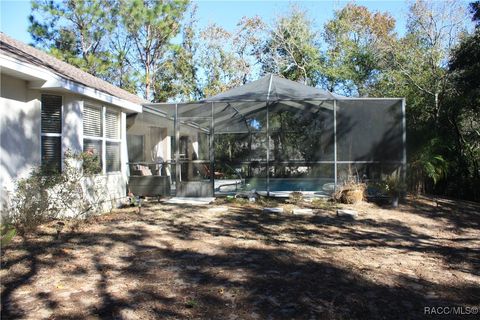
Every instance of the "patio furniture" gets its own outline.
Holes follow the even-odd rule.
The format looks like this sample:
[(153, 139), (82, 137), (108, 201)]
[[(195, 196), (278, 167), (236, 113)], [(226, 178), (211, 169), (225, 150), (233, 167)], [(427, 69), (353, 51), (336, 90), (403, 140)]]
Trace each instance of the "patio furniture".
[[(203, 164), (203, 168), (204, 168), (206, 174), (205, 175), (206, 178), (211, 178), (211, 172), (209, 166), (205, 164)], [(215, 179), (224, 178), (224, 174), (221, 172), (214, 171), (214, 177)]]
[[(152, 197), (165, 196), (169, 196), (171, 192), (170, 177), (166, 175), (160, 175), (161, 170), (155, 170), (158, 164), (145, 164), (130, 164), (130, 176), (128, 180), (128, 185), (129, 191), (133, 193), (136, 196), (141, 196), (143, 197), (148, 196)], [(154, 169), (156, 174), (152, 174), (152, 169)]]

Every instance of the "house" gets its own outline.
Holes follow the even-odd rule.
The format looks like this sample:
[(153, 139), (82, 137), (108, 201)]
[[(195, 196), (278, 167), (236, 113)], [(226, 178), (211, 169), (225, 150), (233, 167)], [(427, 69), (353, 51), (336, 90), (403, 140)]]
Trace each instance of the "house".
[(215, 196), (247, 189), (271, 195), (285, 196), (293, 190), (328, 196), (339, 184), (351, 181), (376, 181), (395, 174), (404, 178), (406, 173), (406, 143), (405, 98), (356, 98), (339, 96), (330, 92), (271, 75), (197, 102), (153, 104), (84, 72), (47, 54), (8, 37), (2, 33), (0, 37), (0, 65), (1, 69), (0, 122), (0, 183), (3, 203), (14, 179), (26, 175), (34, 165), (45, 164), (61, 170), (63, 153), (67, 150), (78, 152), (92, 150), (101, 158), (104, 195), (111, 208), (130, 191), (137, 195)]
[[(60, 170), (63, 164), (62, 158), (66, 149), (76, 153), (89, 150), (98, 154), (101, 160), (104, 194), (111, 206), (127, 195), (128, 158), (127, 139), (127, 117), (142, 112), (142, 106), (146, 101), (135, 95), (110, 84), (48, 54), (0, 33), (0, 60), (1, 76), (0, 99), (0, 185), (2, 206), (13, 186), (15, 179), (26, 176), (34, 166), (45, 164)], [(136, 137), (151, 134), (138, 127)], [(165, 148), (165, 155), (158, 151), (158, 156), (167, 157)], [(151, 132), (159, 136), (165, 132)]]

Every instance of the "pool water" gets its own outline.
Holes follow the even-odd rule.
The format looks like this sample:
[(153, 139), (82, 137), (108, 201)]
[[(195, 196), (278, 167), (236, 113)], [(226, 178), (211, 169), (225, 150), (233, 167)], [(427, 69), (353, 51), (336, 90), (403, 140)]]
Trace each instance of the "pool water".
[[(269, 181), (270, 191), (328, 191), (333, 190), (334, 179), (317, 178), (313, 179), (303, 178), (270, 178)], [(253, 190), (262, 191), (267, 189), (267, 182), (266, 178), (254, 178), (250, 179), (246, 179), (246, 190)]]

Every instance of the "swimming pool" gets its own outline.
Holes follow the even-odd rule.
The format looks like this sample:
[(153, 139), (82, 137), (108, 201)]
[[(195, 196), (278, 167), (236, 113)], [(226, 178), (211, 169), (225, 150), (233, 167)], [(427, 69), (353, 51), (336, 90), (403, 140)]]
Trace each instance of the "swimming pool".
[[(324, 192), (333, 191), (334, 179), (316, 178), (270, 178), (269, 181), (270, 191), (311, 191)], [(253, 178), (249, 179), (246, 179), (246, 189), (249, 190), (263, 191), (267, 190), (267, 182), (266, 178)]]

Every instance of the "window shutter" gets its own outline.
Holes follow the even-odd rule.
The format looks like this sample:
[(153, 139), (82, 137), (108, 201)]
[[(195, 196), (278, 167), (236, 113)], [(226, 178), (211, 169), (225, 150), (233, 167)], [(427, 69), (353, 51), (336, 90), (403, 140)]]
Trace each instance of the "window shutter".
[(106, 125), (105, 123), (106, 129), (105, 127), (106, 133), (106, 138), (115, 139), (119, 139), (119, 114), (116, 112), (111, 111), (107, 110), (106, 113)]
[(83, 115), (83, 125), (84, 135), (89, 136), (98, 137), (102, 137), (102, 116), (101, 109), (86, 105), (85, 104)]
[(62, 122), (62, 116), (61, 112), (62, 104), (62, 97), (53, 95), (41, 95), (41, 129), (42, 133), (56, 133), (61, 134), (62, 130), (61, 126)]
[(41, 141), (42, 164), (45, 169), (49, 172), (61, 172), (61, 137), (42, 136)]
[(106, 145), (106, 171), (109, 172), (120, 171), (120, 143), (116, 142), (107, 142)]

